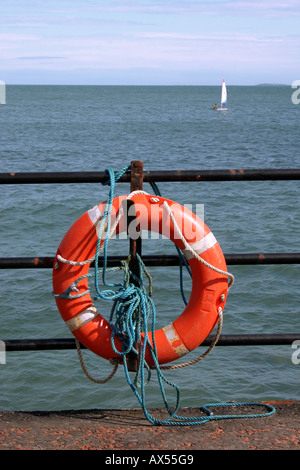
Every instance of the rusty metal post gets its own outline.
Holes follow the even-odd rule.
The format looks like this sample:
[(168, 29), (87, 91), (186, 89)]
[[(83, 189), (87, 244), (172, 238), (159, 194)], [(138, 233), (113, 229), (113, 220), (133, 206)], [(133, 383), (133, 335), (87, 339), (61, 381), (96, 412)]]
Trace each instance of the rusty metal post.
[[(130, 245), (129, 247), (131, 258), (129, 264), (130, 270), (135, 277), (132, 276), (131, 281), (134, 285), (139, 285), (140, 272), (139, 269), (139, 262), (137, 258), (137, 254), (141, 256), (142, 245), (141, 234), (140, 232), (138, 237), (132, 238), (130, 235), (129, 225), (135, 220), (136, 216), (136, 212), (134, 208), (134, 202), (131, 200), (127, 200), (126, 203), (127, 225), (127, 232), (129, 236), (129, 241)], [(131, 192), (143, 189), (143, 161), (131, 161), (131, 185), (130, 190)], [(135, 354), (129, 353), (127, 359), (127, 365), (129, 371), (137, 371), (137, 358)], [(136, 227), (136, 231), (138, 231), (140, 227)]]
[[(132, 273), (139, 278), (139, 266), (137, 258), (137, 254), (141, 256), (142, 245), (141, 234), (138, 238), (134, 239), (130, 238), (130, 247), (131, 261), (129, 265)], [(143, 161), (132, 161), (131, 164), (131, 189), (130, 187), (131, 192), (143, 189)], [(129, 200), (128, 210), (129, 212), (129, 207), (133, 206), (133, 201)], [(134, 216), (131, 218), (133, 219), (136, 217)]]

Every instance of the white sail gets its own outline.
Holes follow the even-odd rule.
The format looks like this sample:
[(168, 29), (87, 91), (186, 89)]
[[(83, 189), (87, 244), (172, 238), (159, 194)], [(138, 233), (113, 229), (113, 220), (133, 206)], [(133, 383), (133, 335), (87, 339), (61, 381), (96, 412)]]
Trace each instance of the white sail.
[(224, 79), (223, 79), (221, 95), (221, 108), (226, 108), (227, 102), (227, 92), (226, 85)]
[(219, 107), (217, 107), (216, 103), (213, 107), (214, 111), (215, 110), (227, 111), (227, 92), (226, 85), (224, 79), (223, 80), (222, 84), (221, 97), (221, 106)]

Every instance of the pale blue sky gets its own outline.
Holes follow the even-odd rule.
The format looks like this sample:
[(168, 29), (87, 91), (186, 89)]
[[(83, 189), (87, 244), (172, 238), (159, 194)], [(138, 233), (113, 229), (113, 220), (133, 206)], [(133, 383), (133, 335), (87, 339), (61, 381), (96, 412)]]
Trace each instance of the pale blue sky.
[(291, 84), (295, 80), (300, 79), (300, 0), (273, 1), (269, 0), (238, 1), (216, 0), (119, 0), (113, 1), (91, 0), (0, 0), (0, 79), (9, 84), (31, 83), (36, 84), (127, 84), (200, 85), (219, 84), (224, 76), (228, 84), (246, 85), (266, 82)]

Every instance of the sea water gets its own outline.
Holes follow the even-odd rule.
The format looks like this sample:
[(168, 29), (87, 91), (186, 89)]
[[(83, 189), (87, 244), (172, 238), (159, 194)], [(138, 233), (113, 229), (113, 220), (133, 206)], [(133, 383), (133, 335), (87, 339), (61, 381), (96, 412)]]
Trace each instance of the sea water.
[[(117, 171), (135, 160), (143, 160), (145, 170), (182, 170), (274, 168), (300, 168), (300, 106), (292, 102), (292, 88), (287, 86), (232, 86), (228, 85), (228, 112), (214, 112), (211, 107), (220, 99), (220, 87), (97, 86), (6, 86), (6, 104), (0, 106), (0, 172), (102, 171), (110, 167)], [(205, 221), (219, 242), (224, 253), (300, 252), (300, 194), (298, 181), (198, 182), (159, 183), (160, 194), (181, 204), (203, 205)], [(90, 381), (82, 371), (76, 350), (6, 352), (1, 348), (0, 410), (48, 410), (94, 408), (134, 408), (140, 405), (128, 384), (121, 365), (111, 381), (101, 385)], [(198, 406), (209, 402), (299, 399), (300, 364), (293, 360), (293, 345), (278, 346), (218, 346), (202, 361), (192, 366), (164, 372), (165, 377), (180, 388), (182, 406)], [(25, 185), (0, 185), (0, 257), (31, 257), (54, 256), (66, 231), (81, 214), (107, 198), (109, 188), (100, 184), (29, 184)], [(223, 334), (263, 334), (300, 333), (299, 290), (300, 265), (227, 266), (236, 281), (229, 293), (224, 313)], [(72, 337), (60, 316), (53, 297), (51, 269), (0, 269), (0, 338), (2, 347), (5, 339), (60, 338)], [(176, 318), (184, 308), (180, 292), (178, 267), (154, 267), (148, 269), (152, 277), (158, 328), (166, 325)], [(105, 378), (112, 369), (108, 362), (84, 349), (83, 356), (90, 374), (97, 378)], [(161, 392), (154, 374), (145, 389), (148, 407), (162, 407)], [(143, 242), (143, 252), (176, 254), (171, 243), (149, 239)], [(113, 241), (110, 254), (128, 254), (128, 241)], [(117, 183), (115, 195), (128, 194), (129, 184)], [(166, 386), (168, 401), (172, 407), (176, 398), (173, 387)], [(207, 348), (201, 347), (181, 360), (197, 358)], [(102, 314), (109, 315), (109, 308), (100, 306)], [(185, 286), (188, 293), (190, 280), (185, 275)], [(150, 184), (144, 183), (144, 190), (151, 192)]]

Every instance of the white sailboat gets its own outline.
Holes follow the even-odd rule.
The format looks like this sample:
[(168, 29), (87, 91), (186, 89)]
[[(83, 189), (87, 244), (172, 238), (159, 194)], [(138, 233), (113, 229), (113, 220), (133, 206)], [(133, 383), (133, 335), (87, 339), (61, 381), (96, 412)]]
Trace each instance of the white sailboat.
[(222, 106), (218, 107), (215, 105), (214, 104), (214, 109), (217, 110), (226, 111), (227, 109), (227, 90), (226, 85), (224, 79), (223, 80), (222, 84), (221, 97), (221, 105)]

